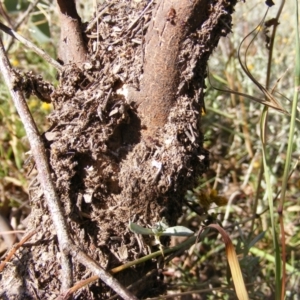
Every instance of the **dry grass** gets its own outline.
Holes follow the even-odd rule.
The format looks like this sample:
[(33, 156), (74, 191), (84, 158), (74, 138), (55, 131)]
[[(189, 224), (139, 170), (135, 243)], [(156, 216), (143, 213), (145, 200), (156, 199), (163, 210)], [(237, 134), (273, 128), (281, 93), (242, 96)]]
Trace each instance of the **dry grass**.
[[(203, 129), (206, 139), (205, 144), (211, 155), (211, 166), (205, 177), (200, 180), (201, 190), (208, 194), (212, 191), (218, 191), (219, 195), (228, 199), (228, 205), (209, 209), (208, 213), (220, 222), (232, 239), (237, 251), (249, 294), (250, 299), (275, 299), (275, 257), (268, 201), (266, 194), (266, 183), (264, 177), (259, 175), (262, 165), (262, 154), (261, 135), (259, 124), (263, 108), (261, 104), (235, 94), (222, 92), (213, 88), (208, 81), (208, 87), (206, 98), (206, 113), (203, 117)], [(171, 289), (191, 292), (191, 299), (234, 299), (233, 287), (228, 270), (224, 247), (220, 237), (209, 237), (179, 259), (173, 260), (167, 272)], [(245, 3), (238, 3), (234, 17), (233, 33), (228, 37), (223, 39), (210, 62), (210, 76), (212, 85), (220, 89), (229, 89), (264, 99), (262, 94), (241, 69), (238, 58), (238, 48), (243, 38), (260, 23), (266, 9), (264, 1), (249, 1)], [(276, 87), (276, 97), (287, 111), (291, 111), (291, 102), (285, 98), (293, 99), (294, 49), (295, 31), (292, 17), (294, 12), (293, 3), (288, 3), (283, 11), (275, 43), (271, 74), (271, 88)], [(300, 295), (299, 288), (299, 214), (300, 210), (299, 197), (300, 170), (297, 166), (289, 180), (284, 209), (285, 237), (287, 270), (286, 299), (298, 299)], [(271, 174), (276, 223), (279, 219), (276, 211), (279, 205), (277, 194), (280, 193), (287, 148), (290, 118), (272, 109), (269, 111), (267, 149)], [(260, 31), (247, 53), (247, 66), (257, 81), (265, 86), (268, 52), (266, 48), (264, 27)], [(198, 228), (203, 222), (202, 218), (188, 208), (182, 222)], [(293, 165), (298, 162), (300, 139), (297, 130), (294, 138)], [(280, 4), (275, 5), (271, 10), (266, 19), (274, 17)], [(245, 54), (246, 50), (243, 46), (241, 53)], [(283, 234), (278, 231), (278, 238)]]

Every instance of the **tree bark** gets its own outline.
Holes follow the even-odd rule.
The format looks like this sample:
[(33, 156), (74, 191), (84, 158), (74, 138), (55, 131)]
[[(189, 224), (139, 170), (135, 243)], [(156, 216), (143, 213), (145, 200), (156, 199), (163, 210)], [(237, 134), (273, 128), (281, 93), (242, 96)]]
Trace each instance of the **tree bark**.
[(71, 63), (79, 65), (83, 64), (86, 60), (88, 54), (85, 42), (84, 41), (81, 21), (80, 17), (77, 12), (75, 2), (74, 0), (57, 0), (59, 11), (59, 15), (61, 27), (61, 31), (59, 47), (59, 59), (65, 64), (71, 64)]
[(166, 124), (169, 113), (175, 102), (178, 95), (178, 86), (180, 82), (180, 73), (184, 68), (185, 61), (180, 61), (179, 57), (183, 42), (188, 35), (195, 31), (198, 25), (203, 23), (205, 16), (204, 11), (198, 8), (207, 7), (207, 1), (198, 1), (192, 2), (170, 0), (158, 3), (145, 38), (144, 71), (144, 75), (141, 81), (141, 88), (139, 92), (133, 96), (136, 102), (139, 106), (138, 111), (141, 115), (147, 129), (147, 135), (154, 137), (157, 129), (162, 127)]

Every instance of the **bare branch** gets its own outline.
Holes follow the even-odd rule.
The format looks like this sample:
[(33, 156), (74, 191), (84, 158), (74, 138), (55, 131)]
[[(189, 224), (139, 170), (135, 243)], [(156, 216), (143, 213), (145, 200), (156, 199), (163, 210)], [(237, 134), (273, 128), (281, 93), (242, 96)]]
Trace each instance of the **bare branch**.
[(138, 92), (133, 89), (128, 88), (128, 98), (138, 104), (138, 111), (141, 116), (144, 127), (143, 136), (149, 137), (154, 137), (158, 129), (163, 127), (166, 123), (171, 109), (175, 104), (179, 96), (200, 98), (195, 93), (200, 93), (199, 89), (203, 88), (203, 82), (200, 83), (199, 78), (193, 81), (200, 73), (203, 81), (206, 73), (205, 66), (210, 54), (216, 46), (221, 35), (225, 35), (230, 31), (230, 27), (226, 26), (226, 20), (230, 18), (230, 9), (234, 2), (230, 3), (226, 1), (216, 1), (214, 8), (211, 13), (209, 10), (210, 5), (207, 0), (195, 0), (191, 1), (173, 0), (165, 0), (157, 3), (157, 7), (154, 13), (145, 37), (144, 63), (143, 68), (143, 75)]
[(59, 8), (59, 13), (61, 25), (61, 32), (59, 50), (59, 58), (66, 64), (74, 63), (79, 65), (85, 62), (87, 57), (87, 50), (84, 41), (83, 37), (81, 24), (81, 20), (77, 12), (76, 7), (74, 0), (57, 0)]
[(29, 49), (36, 53), (38, 55), (43, 58), (60, 72), (62, 72), (63, 68), (60, 64), (46, 53), (46, 52), (39, 48), (31, 42), (16, 32), (12, 29), (8, 27), (0, 22), (0, 30), (1, 30), (20, 41), (23, 44)]
[(10, 260), (18, 249), (32, 237), (37, 231), (38, 230), (34, 230), (29, 232), (22, 238), (22, 240), (20, 242), (13, 246), (13, 247), (7, 254), (5, 258), (1, 263), (0, 266), (0, 272), (2, 272), (7, 262), (11, 261)]
[(111, 274), (107, 272), (98, 265), (98, 264), (82, 251), (77, 248), (76, 246), (72, 246), (71, 253), (72, 257), (73, 257), (79, 262), (84, 265), (95, 274), (100, 278), (109, 286), (119, 295), (124, 299), (127, 300), (137, 300), (137, 298), (123, 287), (120, 284)]
[[(8, 22), (11, 28), (15, 31), (17, 31), (17, 30), (21, 25), (28, 17), (37, 4), (40, 0), (35, 0), (35, 1), (29, 4), (25, 12), (21, 14), (14, 25), (9, 22)], [(10, 38), (7, 43), (7, 46), (6, 51), (8, 52), (13, 44), (14, 39), (12, 38)]]
[[(35, 161), (38, 173), (39, 180), (47, 202), (57, 234), (61, 252), (67, 245), (70, 241), (67, 231), (67, 227), (65, 223), (59, 202), (59, 200), (53, 184), (44, 146), (43, 142), (41, 138), (35, 123), (28, 108), (27, 104), (21, 91), (17, 90), (16, 85), (16, 76), (11, 67), (6, 55), (3, 44), (0, 38), (0, 68), (13, 100), (15, 106), (23, 123), (29, 142), (30, 140), (31, 151)], [(70, 286), (73, 282), (65, 282), (71, 277), (72, 271), (70, 268), (62, 277), (63, 281), (63, 286)], [(62, 253), (62, 259), (68, 260), (68, 257)]]
[[(145, 52), (144, 75), (141, 84), (141, 89), (139, 93), (135, 94), (131, 96), (139, 105), (138, 111), (143, 115), (143, 122), (147, 129), (146, 136), (155, 136), (155, 132), (165, 124), (171, 108), (173, 107), (177, 96), (177, 92), (180, 79), (180, 67), (179, 54), (181, 50), (183, 41), (191, 32), (195, 32), (201, 25), (207, 16), (198, 8), (206, 1), (198, 0), (193, 1), (167, 0), (157, 4), (157, 8), (148, 29), (145, 39)], [(194, 23), (197, 18), (197, 24)]]

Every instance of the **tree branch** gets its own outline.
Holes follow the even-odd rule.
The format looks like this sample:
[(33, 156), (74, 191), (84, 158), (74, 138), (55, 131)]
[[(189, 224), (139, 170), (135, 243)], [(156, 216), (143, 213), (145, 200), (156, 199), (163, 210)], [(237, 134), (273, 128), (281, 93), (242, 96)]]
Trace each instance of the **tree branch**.
[(63, 68), (60, 64), (49, 55), (43, 50), (39, 48), (31, 42), (16, 32), (12, 29), (8, 27), (0, 22), (0, 29), (9, 35), (18, 40), (29, 49), (36, 53), (38, 55), (43, 58), (50, 64), (54, 67), (60, 72), (62, 72)]
[[(170, 111), (181, 96), (198, 101), (200, 90), (204, 88), (204, 79), (206, 75), (206, 64), (209, 57), (222, 35), (226, 35), (230, 30), (232, 8), (236, 1), (229, 1), (220, 0), (210, 4), (209, 0), (191, 0), (187, 1), (177, 0), (165, 0), (158, 3), (145, 37), (143, 76), (140, 83), (140, 90), (136, 91), (132, 88), (128, 88), (128, 99), (138, 104), (138, 112), (142, 119), (142, 123), (146, 129), (141, 133), (145, 137), (155, 137), (157, 130), (166, 124)], [(202, 81), (198, 79), (202, 76)]]
[(166, 122), (170, 110), (174, 104), (179, 83), (180, 78), (179, 59), (179, 54), (184, 40), (188, 33), (195, 30), (195, 18), (197, 18), (197, 25), (200, 26), (204, 19), (205, 14), (197, 10), (200, 2), (203, 7), (206, 7), (205, 1), (201, 0), (190, 1), (174, 0), (168, 0), (158, 3), (145, 38), (145, 52), (144, 75), (141, 84), (141, 89), (138, 95), (133, 95), (139, 105), (138, 111), (143, 115), (143, 120), (144, 124), (147, 128), (147, 136), (154, 136), (157, 129), (162, 127)]
[[(63, 252), (70, 240), (67, 231), (67, 227), (65, 223), (55, 188), (52, 182), (50, 170), (47, 159), (44, 145), (34, 121), (28, 108), (27, 104), (21, 91), (17, 90), (17, 79), (6, 56), (6, 55), (2, 41), (0, 38), (0, 68), (7, 86), (8, 86), (10, 92), (14, 103), (25, 129), (31, 148), (31, 152), (36, 164), (39, 180), (47, 202), (57, 234), (60, 248), (62, 252), (62, 260), (68, 260), (68, 258)], [(70, 279), (72, 276), (72, 269), (65, 269), (62, 271), (66, 272), (62, 278), (64, 287), (71, 286), (72, 283)], [(68, 263), (63, 263), (63, 265), (68, 265)]]
[[(10, 22), (8, 22), (9, 26), (15, 31), (17, 31), (22, 24), (29, 16), (32, 11), (36, 6), (40, 0), (34, 0), (34, 2), (29, 3), (29, 4), (25, 12), (20, 15), (17, 20), (15, 24), (13, 24)], [(8, 53), (10, 49), (13, 44), (14, 39), (12, 38), (11, 38), (7, 41), (7, 45), (6, 50)]]
[(59, 58), (66, 64), (74, 63), (79, 65), (85, 62), (87, 57), (87, 50), (85, 45), (83, 36), (82, 31), (81, 20), (77, 12), (76, 7), (74, 0), (57, 0), (59, 8), (59, 14), (61, 26), (61, 32), (59, 50)]

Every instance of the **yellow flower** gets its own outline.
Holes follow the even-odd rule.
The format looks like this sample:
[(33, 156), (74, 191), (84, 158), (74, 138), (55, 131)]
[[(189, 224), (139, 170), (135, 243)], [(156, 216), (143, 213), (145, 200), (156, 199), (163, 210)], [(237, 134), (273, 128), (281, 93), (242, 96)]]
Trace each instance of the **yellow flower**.
[(16, 58), (12, 58), (14, 59), (10, 59), (12, 60), (10, 61), (12, 66), (15, 67), (19, 66), (20, 63), (19, 62)]
[(51, 111), (53, 107), (51, 103), (49, 103), (43, 102), (41, 106), (41, 108), (42, 110), (47, 112)]

